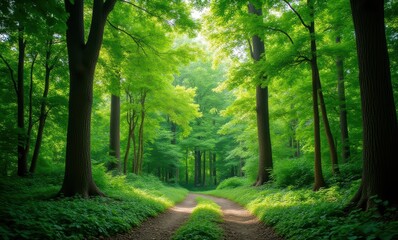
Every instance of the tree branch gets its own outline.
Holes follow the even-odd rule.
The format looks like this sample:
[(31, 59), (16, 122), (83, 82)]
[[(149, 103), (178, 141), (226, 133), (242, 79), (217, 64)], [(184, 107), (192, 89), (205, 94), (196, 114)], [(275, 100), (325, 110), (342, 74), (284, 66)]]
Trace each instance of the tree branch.
[(143, 41), (143, 40), (139, 38), (134, 36), (125, 30), (118, 27), (113, 24), (108, 20), (107, 19), (108, 24), (113, 28), (125, 34), (131, 38), (143, 52), (145, 56), (146, 55), (147, 57), (147, 54), (144, 48), (144, 45), (151, 49), (154, 52), (158, 55), (159, 53), (156, 49), (151, 46)]
[(105, 18), (107, 17), (110, 12), (111, 12), (114, 7), (115, 3), (116, 5), (116, 0), (106, 0), (103, 6)]
[(125, 3), (130, 5), (146, 13), (151, 16), (158, 18), (163, 21), (167, 23), (169, 23), (169, 21), (162, 17), (156, 14), (155, 14), (148, 10), (129, 1), (125, 0), (121, 0), (122, 3)]
[(18, 95), (18, 90), (16, 82), (14, 77), (14, 73), (13, 70), (5, 58), (0, 54), (0, 57), (6, 65), (10, 73), (11, 79), (13, 83), (14, 89), (17, 95)]
[(292, 44), (294, 44), (293, 40), (292, 39), (288, 33), (283, 30), (271, 27), (266, 28), (273, 31), (275, 31), (280, 32), (287, 36)]
[(304, 62), (308, 62), (312, 61), (307, 57), (302, 55), (300, 55), (293, 61), (297, 64), (295, 65), (298, 65)]
[(287, 0), (283, 0), (289, 7), (297, 16), (301, 22), (304, 27), (308, 29), (310, 28), (310, 26), (306, 24), (301, 16), (292, 6)]

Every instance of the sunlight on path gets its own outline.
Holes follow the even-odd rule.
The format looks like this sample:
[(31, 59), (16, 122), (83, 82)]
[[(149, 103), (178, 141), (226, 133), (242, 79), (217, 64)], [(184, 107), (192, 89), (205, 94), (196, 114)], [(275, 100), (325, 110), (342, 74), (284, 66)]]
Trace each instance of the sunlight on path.
[(175, 231), (186, 221), (187, 221), (194, 208), (196, 204), (195, 198), (198, 196), (190, 193), (185, 200), (168, 210), (164, 213), (157, 216), (158, 217), (151, 218), (144, 222), (143, 222), (141, 226), (134, 228), (129, 232), (124, 234), (119, 234), (108, 239), (126, 240), (124, 239), (145, 240), (169, 240)]
[(241, 206), (231, 201), (222, 198), (218, 198), (206, 195), (190, 193), (184, 201), (178, 204), (159, 216), (151, 218), (144, 222), (139, 227), (133, 228), (130, 232), (114, 236), (108, 239), (126, 240), (124, 239), (147, 240), (169, 240), (175, 231), (183, 224), (187, 221), (196, 204), (195, 198), (200, 197), (208, 198), (222, 207), (224, 222), (220, 224), (224, 231), (224, 240), (282, 240), (282, 238), (278, 237), (271, 228), (266, 226)]
[(278, 237), (274, 232), (272, 228), (268, 227), (258, 220), (258, 219), (245, 209), (239, 205), (233, 202), (226, 199), (205, 195), (201, 195), (202, 197), (207, 198), (212, 200), (221, 206), (223, 212), (224, 218), (224, 222), (221, 224), (224, 230), (225, 240), (239, 240), (243, 239), (258, 240), (282, 240), (282, 238)]

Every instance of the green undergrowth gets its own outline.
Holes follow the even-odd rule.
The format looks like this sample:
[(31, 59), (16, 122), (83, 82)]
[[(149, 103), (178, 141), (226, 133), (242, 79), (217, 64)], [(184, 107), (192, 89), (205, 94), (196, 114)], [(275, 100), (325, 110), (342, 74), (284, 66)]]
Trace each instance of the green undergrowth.
[(199, 197), (195, 199), (199, 203), (194, 209), (188, 221), (181, 227), (177, 230), (173, 236), (172, 240), (217, 240), (221, 239), (223, 235), (223, 231), (219, 224), (222, 220), (222, 214), (220, 206), (214, 202), (208, 199)]
[(62, 182), (63, 174), (62, 168), (53, 169), (33, 177), (21, 178), (14, 177), (0, 178), (0, 239), (88, 239), (103, 236), (107, 236), (126, 231), (139, 224), (149, 217), (154, 216), (180, 201), (184, 199), (188, 191), (182, 188), (173, 186), (166, 186), (156, 178), (152, 176), (138, 176), (134, 175), (122, 176), (112, 176), (104, 171), (104, 167), (96, 166), (93, 170), (94, 179), (99, 188), (105, 193), (107, 197), (97, 197), (85, 199), (79, 197), (58, 199), (51, 198), (59, 191)]
[(348, 214), (342, 211), (358, 188), (359, 181), (353, 181), (351, 185), (342, 187), (341, 186), (333, 185), (329, 188), (314, 192), (307, 188), (294, 188), (290, 187), (284, 188), (276, 187), (270, 184), (259, 188), (252, 187), (248, 184), (244, 185), (245, 179), (236, 180), (236, 178), (220, 184), (221, 188), (206, 193), (216, 196), (228, 198), (244, 206), (261, 220), (275, 229), (278, 234), (288, 239), (383, 239), (387, 240), (392, 239), (398, 239), (398, 221), (393, 221), (392, 216), (396, 213), (396, 209), (389, 209), (385, 215), (381, 216), (374, 211), (362, 212), (364, 211), (353, 211)]

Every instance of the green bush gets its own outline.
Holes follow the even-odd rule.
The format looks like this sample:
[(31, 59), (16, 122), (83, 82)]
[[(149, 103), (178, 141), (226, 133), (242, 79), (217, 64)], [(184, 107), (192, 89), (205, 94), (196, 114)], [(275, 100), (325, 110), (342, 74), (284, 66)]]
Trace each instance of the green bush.
[(248, 182), (246, 178), (242, 177), (233, 177), (226, 179), (221, 182), (217, 187), (217, 189), (227, 189), (236, 188), (236, 187), (248, 185)]
[(174, 240), (218, 240), (222, 238), (223, 234), (222, 228), (218, 225), (222, 220), (222, 215), (220, 206), (208, 199), (202, 198), (197, 198), (198, 205), (194, 209), (188, 221), (181, 227), (175, 232), (172, 238)]
[(272, 177), (276, 185), (280, 187), (286, 187), (290, 186), (299, 187), (304, 187), (313, 184), (314, 179), (313, 162), (304, 158), (300, 158), (298, 159), (290, 159), (286, 160), (276, 161), (274, 168), (272, 172)]
[(93, 175), (97, 184), (108, 197), (100, 197), (85, 199), (79, 197), (58, 199), (52, 198), (59, 190), (62, 183), (63, 171), (57, 169), (49, 170), (44, 174), (38, 174), (33, 177), (24, 178), (12, 177), (0, 178), (0, 239), (79, 239), (113, 235), (117, 233), (124, 232), (137, 225), (149, 217), (154, 216), (171, 206), (176, 202), (183, 200), (187, 193), (186, 189), (165, 186), (157, 178), (149, 176), (143, 177), (136, 176), (132, 179), (124, 176), (112, 176), (104, 172), (104, 166), (93, 166)]
[(262, 188), (245, 187), (245, 186), (232, 189), (220, 189), (209, 192), (210, 194), (221, 197), (225, 197), (237, 202), (244, 206), (265, 223), (274, 227), (277, 233), (287, 239), (334, 239), (338, 240), (343, 239), (380, 239), (385, 240), (398, 239), (398, 222), (396, 218), (397, 209), (388, 209), (386, 213), (382, 216), (375, 211), (354, 211), (348, 214), (342, 211), (359, 187), (359, 181), (353, 181), (349, 187), (342, 188), (337, 185), (331, 187), (317, 192), (314, 192), (309, 189), (276, 188), (270, 185), (266, 185)]

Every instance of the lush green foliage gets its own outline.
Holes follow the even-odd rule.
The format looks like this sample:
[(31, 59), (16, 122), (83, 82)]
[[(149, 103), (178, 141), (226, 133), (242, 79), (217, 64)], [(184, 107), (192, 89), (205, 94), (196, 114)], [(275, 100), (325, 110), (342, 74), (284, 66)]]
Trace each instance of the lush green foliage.
[(195, 200), (199, 203), (194, 209), (190, 218), (183, 226), (178, 229), (172, 238), (174, 240), (215, 240), (222, 239), (223, 232), (219, 224), (222, 220), (222, 214), (220, 206), (219, 206), (211, 200), (199, 197)]
[(98, 197), (89, 199), (83, 199), (79, 197), (73, 198), (56, 199), (52, 198), (57, 192), (62, 181), (63, 172), (62, 168), (47, 170), (45, 174), (40, 174), (32, 178), (5, 177), (0, 179), (0, 239), (79, 239), (97, 236), (108, 236), (120, 232), (124, 232), (137, 225), (149, 217), (154, 216), (186, 197), (187, 191), (181, 188), (166, 186), (155, 177), (147, 176), (139, 177), (135, 175), (121, 176), (112, 176), (104, 172), (104, 167), (96, 166), (93, 173), (97, 184), (108, 196), (103, 198)]
[(238, 177), (231, 177), (221, 182), (217, 187), (217, 189), (229, 189), (247, 185), (248, 182), (246, 178)]
[(385, 215), (381, 216), (375, 211), (361, 212), (363, 211), (353, 211), (348, 214), (344, 212), (344, 208), (358, 187), (359, 182), (355, 180), (351, 186), (342, 188), (335, 186), (316, 192), (306, 189), (277, 188), (270, 185), (266, 185), (261, 188), (242, 186), (231, 189), (219, 189), (208, 192), (212, 195), (226, 197), (243, 205), (264, 222), (274, 227), (277, 233), (289, 239), (395, 239), (398, 235), (398, 221), (391, 221), (396, 213), (396, 209), (389, 209)]

